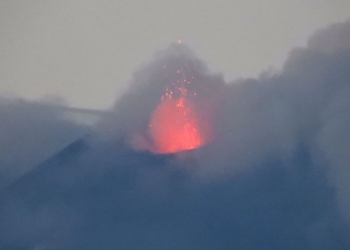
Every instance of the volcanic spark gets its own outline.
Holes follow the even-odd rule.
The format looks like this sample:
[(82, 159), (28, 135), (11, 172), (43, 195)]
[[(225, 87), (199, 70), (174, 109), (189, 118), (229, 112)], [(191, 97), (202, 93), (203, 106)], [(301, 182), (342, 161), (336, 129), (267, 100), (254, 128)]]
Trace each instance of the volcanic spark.
[[(166, 93), (161, 98), (161, 102), (153, 112), (149, 126), (149, 131), (154, 143), (155, 148), (153, 151), (164, 154), (177, 152), (194, 149), (204, 145), (207, 143), (203, 129), (201, 125), (201, 121), (197, 114), (194, 106), (191, 102), (191, 98), (195, 98), (196, 93), (189, 93), (185, 84), (191, 84), (183, 77), (185, 79), (178, 80), (166, 89)], [(182, 73), (179, 69), (176, 74), (180, 74)]]

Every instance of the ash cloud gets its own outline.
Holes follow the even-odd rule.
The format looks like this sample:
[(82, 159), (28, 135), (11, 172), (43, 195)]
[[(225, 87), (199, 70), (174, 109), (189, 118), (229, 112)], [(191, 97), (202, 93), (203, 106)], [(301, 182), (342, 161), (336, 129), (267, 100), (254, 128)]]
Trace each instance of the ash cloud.
[[(115, 106), (94, 129), (92, 134), (77, 141), (18, 180), (0, 194), (0, 248), (7, 249), (256, 249), (349, 249), (350, 189), (350, 157), (350, 116), (348, 111), (350, 96), (350, 56), (349, 39), (350, 21), (333, 25), (316, 33), (306, 47), (292, 50), (281, 72), (273, 74), (264, 73), (258, 79), (247, 79), (226, 83), (220, 74), (214, 74), (184, 45), (174, 45), (164, 52), (159, 52), (152, 61), (140, 67), (133, 76), (127, 93), (118, 100)], [(167, 85), (176, 78), (175, 71), (186, 64), (184, 69), (198, 81), (192, 85), (202, 99), (194, 102), (203, 116), (212, 119), (215, 139), (212, 143), (191, 152), (167, 155), (149, 153), (147, 128), (150, 117)]]

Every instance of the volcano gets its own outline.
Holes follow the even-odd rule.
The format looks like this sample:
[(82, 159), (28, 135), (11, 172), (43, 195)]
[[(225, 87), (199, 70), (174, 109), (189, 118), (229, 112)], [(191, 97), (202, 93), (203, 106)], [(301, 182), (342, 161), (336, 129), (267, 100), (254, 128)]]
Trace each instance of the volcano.
[[(225, 250), (229, 249), (250, 250), (274, 250), (287, 249), (350, 250), (349, 229), (345, 216), (340, 211), (339, 202), (346, 201), (348, 145), (337, 141), (344, 138), (349, 124), (346, 114), (348, 101), (349, 55), (343, 51), (335, 56), (318, 54), (312, 49), (299, 50), (280, 74), (247, 80), (226, 86), (222, 76), (214, 75), (183, 47), (178, 45), (169, 49), (133, 76), (130, 91), (121, 97), (114, 110), (103, 117), (101, 124), (90, 131), (90, 135), (75, 141), (0, 192), (0, 250), (74, 250), (78, 249), (91, 250), (149, 250)], [(330, 181), (331, 177), (340, 177), (341, 185)], [(346, 199), (340, 199), (337, 195), (340, 190), (343, 194)], [(10, 152), (17, 157), (22, 157), (19, 152)], [(329, 162), (335, 155), (336, 163)]]
[[(287, 244), (294, 249), (305, 249), (301, 232), (309, 223), (335, 210), (329, 208), (326, 202), (319, 202), (317, 197), (323, 200), (332, 200), (331, 193), (323, 184), (313, 178), (312, 172), (303, 167), (308, 164), (306, 156), (301, 154), (296, 162), (294, 170), (282, 168), (277, 164), (270, 164), (255, 173), (246, 174), (204, 185), (193, 181), (193, 173), (186, 168), (181, 168), (181, 163), (176, 163), (176, 154), (155, 154), (147, 151), (141, 152), (128, 148), (123, 141), (101, 140), (90, 136), (76, 141), (51, 158), (42, 163), (34, 170), (15, 182), (0, 195), (0, 249), (88, 249), (205, 249), (242, 249), (241, 246), (250, 246), (250, 249), (260, 249), (261, 244), (272, 249), (279, 249)], [(290, 184), (297, 180), (306, 192), (301, 193)], [(285, 209), (295, 205), (298, 209), (292, 213)], [(318, 196), (313, 196), (313, 190), (317, 190)], [(336, 228), (338, 234), (343, 233)], [(276, 237), (282, 240), (276, 242)]]

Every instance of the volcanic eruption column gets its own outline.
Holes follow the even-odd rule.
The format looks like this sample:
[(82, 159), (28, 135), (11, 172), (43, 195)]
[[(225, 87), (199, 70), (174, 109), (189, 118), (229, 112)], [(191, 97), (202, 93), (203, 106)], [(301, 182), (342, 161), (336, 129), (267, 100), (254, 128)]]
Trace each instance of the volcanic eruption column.
[(194, 77), (187, 79), (185, 75), (181, 70), (177, 70), (178, 79), (169, 86), (166, 89), (165, 95), (161, 96), (160, 104), (157, 107), (152, 114), (149, 126), (149, 131), (155, 147), (154, 152), (165, 154), (194, 149), (204, 145), (207, 143), (203, 129), (201, 125), (201, 120), (198, 116), (195, 108), (191, 101), (197, 95), (195, 91), (189, 92), (186, 86), (190, 84)]

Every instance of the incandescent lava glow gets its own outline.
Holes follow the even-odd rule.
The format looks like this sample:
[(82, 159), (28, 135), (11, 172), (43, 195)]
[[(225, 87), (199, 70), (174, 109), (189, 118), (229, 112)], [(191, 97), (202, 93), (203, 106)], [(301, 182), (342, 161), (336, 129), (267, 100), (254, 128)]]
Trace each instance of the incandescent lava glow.
[[(166, 93), (162, 96), (159, 104), (153, 112), (151, 118), (149, 125), (149, 132), (153, 141), (154, 147), (153, 151), (156, 153), (165, 154), (174, 153), (187, 150), (191, 150), (205, 145), (207, 142), (204, 131), (203, 123), (199, 116), (197, 115), (195, 107), (192, 102), (196, 96), (196, 92), (189, 93), (185, 85), (191, 83), (184, 78), (173, 83), (166, 89)], [(181, 70), (176, 73), (181, 73)]]

